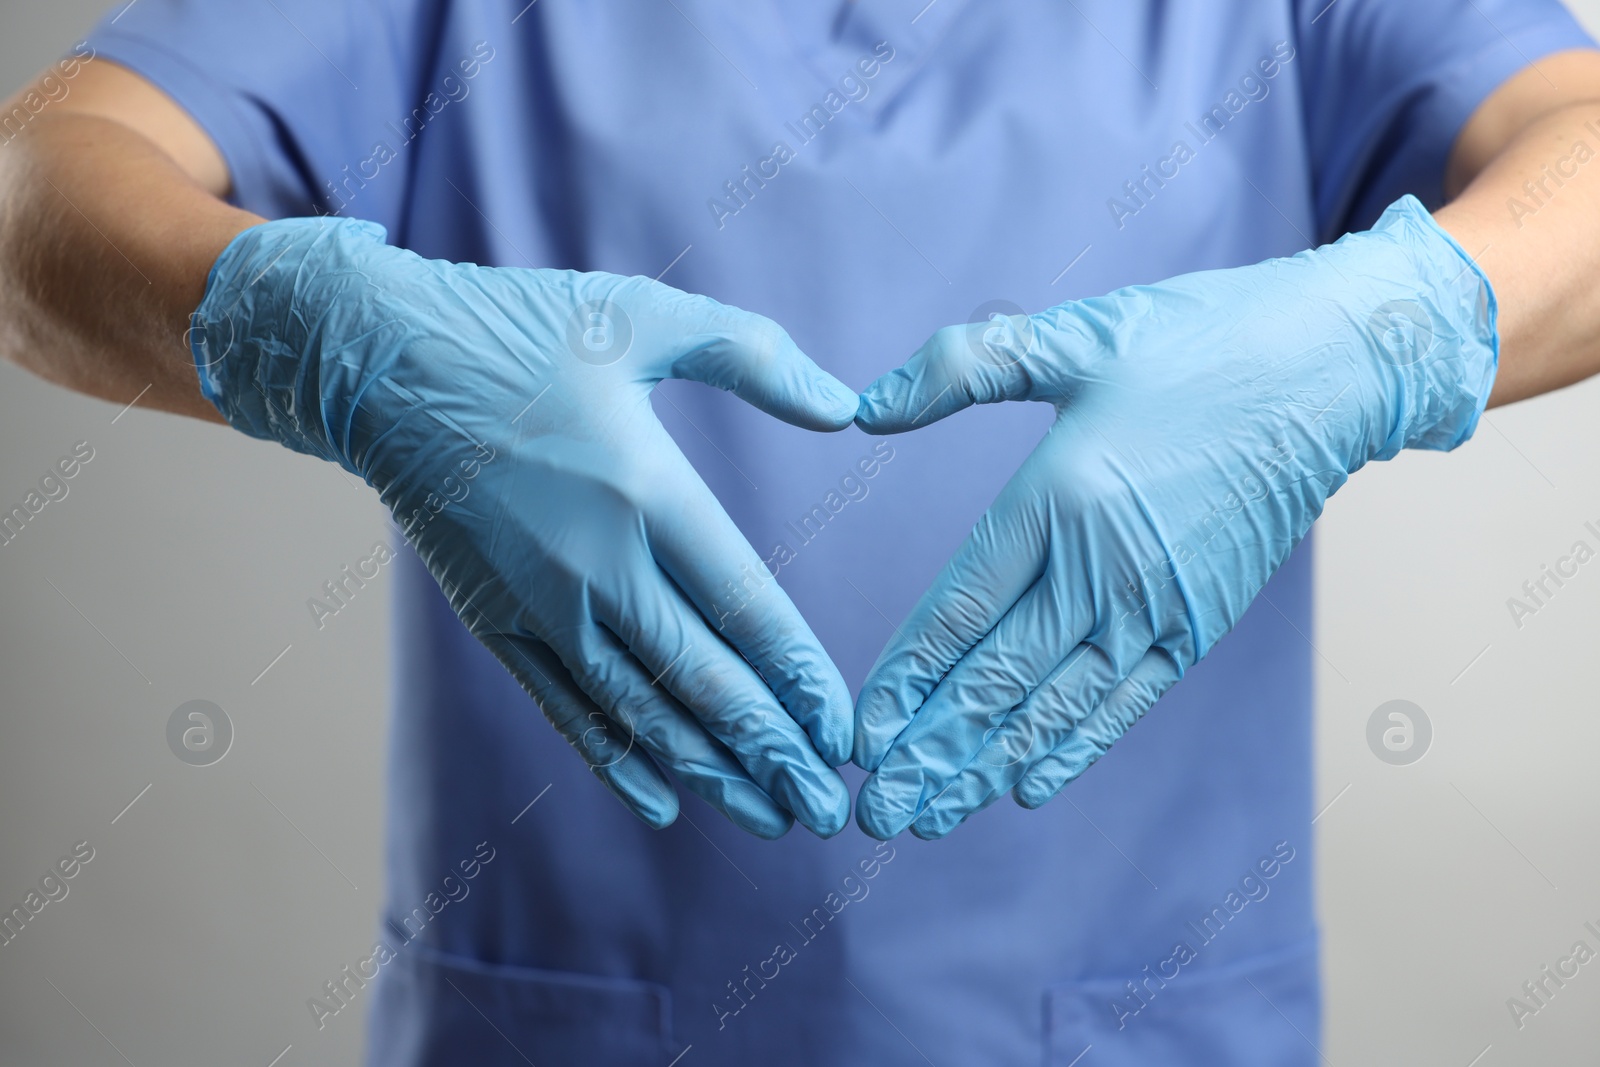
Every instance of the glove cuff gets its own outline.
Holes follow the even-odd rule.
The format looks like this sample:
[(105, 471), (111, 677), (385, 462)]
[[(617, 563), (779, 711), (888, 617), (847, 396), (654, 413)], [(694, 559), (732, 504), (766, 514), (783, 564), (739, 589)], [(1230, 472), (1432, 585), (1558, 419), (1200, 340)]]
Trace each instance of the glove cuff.
[(386, 249), (382, 226), (358, 220), (319, 217), (278, 220), (251, 227), (236, 235), (211, 267), (203, 299), (191, 317), (189, 341), (202, 392), (232, 427), (250, 436), (277, 441), (291, 449), (336, 462), (358, 475), (333, 400), (357, 394), (360, 375), (340, 359), (325, 366), (321, 351), (325, 322), (334, 301), (353, 282), (367, 284), (353, 250)]
[(1405, 256), (1414, 275), (1408, 284), (1393, 287), (1394, 296), (1372, 311), (1368, 321), (1374, 353), (1399, 386), (1400, 407), (1393, 434), (1374, 458), (1387, 459), (1403, 448), (1449, 451), (1471, 437), (1485, 408), (1497, 370), (1499, 349), (1496, 296), (1485, 273), (1455, 239), (1442, 229), (1417, 199), (1407, 194), (1389, 207), (1367, 235), (1392, 242)]

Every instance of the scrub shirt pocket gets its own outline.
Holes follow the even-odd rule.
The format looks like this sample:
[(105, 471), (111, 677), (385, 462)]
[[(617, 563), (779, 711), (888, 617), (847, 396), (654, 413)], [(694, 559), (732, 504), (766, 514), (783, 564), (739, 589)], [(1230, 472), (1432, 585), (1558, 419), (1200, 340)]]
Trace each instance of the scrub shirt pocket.
[(368, 1063), (373, 1067), (426, 1067), (468, 1064), (477, 1067), (602, 1067), (611, 1065), (666, 1064), (679, 1052), (670, 1038), (670, 993), (666, 987), (652, 982), (487, 963), (410, 944), (382, 969), (369, 1025)]
[[(1162, 987), (1150, 978), (1153, 995), (1144, 991), (1144, 972), (1051, 986), (1045, 991), (1045, 1067), (1067, 1067), (1082, 1058), (1081, 1067), (1144, 1067), (1155, 1064), (1189, 1067), (1310, 1067), (1319, 1064), (1320, 1019), (1317, 940), (1313, 937), (1284, 948), (1214, 968), (1205, 967), (1206, 947)], [(1139, 1007), (1126, 986), (1132, 980), (1146, 1001), (1136, 1014), (1121, 1016), (1115, 1005)]]

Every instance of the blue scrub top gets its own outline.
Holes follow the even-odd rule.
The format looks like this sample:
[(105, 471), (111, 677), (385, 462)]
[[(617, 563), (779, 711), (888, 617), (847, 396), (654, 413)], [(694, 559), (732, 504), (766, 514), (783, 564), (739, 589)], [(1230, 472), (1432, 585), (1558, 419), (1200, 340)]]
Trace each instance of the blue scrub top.
[[(821, 365), (857, 388), (903, 361), (931, 331), (1007, 302), (1031, 311), (1126, 285), (1288, 254), (1366, 223), (1404, 191), (1437, 205), (1446, 154), (1468, 113), (1507, 76), (1549, 52), (1590, 44), (1556, 0), (1168, 0), (806, 2), (431, 0), (378, 2), (141, 0), (94, 31), (93, 48), (158, 83), (203, 124), (229, 161), (238, 203), (270, 217), (332, 211), (384, 223), (393, 241), (432, 258), (644, 274), (776, 318)], [(369, 1005), (373, 1064), (993, 1065), (1316, 1064), (1320, 1039), (1317, 933), (1312, 909), (1310, 559), (1303, 547), (1230, 636), (1090, 773), (1038, 813), (998, 803), (943, 841), (875, 843), (852, 827), (828, 842), (798, 831), (775, 843), (746, 837), (692, 796), (667, 831), (648, 831), (609, 796), (499, 666), (463, 629), (414, 556), (399, 560), (386, 912), (374, 947), (352, 937), (357, 963), (341, 986), (307, 1002), (307, 1050), (332, 1007)], [(655, 410), (810, 621), (852, 685), (1048, 424), (1048, 408), (1018, 404), (976, 409), (904, 438), (806, 434), (703, 387), (667, 382)]]

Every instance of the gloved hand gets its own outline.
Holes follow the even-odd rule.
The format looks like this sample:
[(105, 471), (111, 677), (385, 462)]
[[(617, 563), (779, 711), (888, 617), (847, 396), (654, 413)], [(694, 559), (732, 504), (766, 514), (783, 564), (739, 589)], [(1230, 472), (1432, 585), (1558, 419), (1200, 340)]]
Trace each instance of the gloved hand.
[(1089, 766), (1234, 625), (1350, 473), (1405, 448), (1451, 449), (1470, 437), (1489, 394), (1497, 363), (1494, 301), (1485, 275), (1409, 196), (1391, 206), (1374, 229), (1298, 255), (1237, 269), (1199, 273), (986, 324), (942, 329), (902, 367), (873, 382), (864, 395), (857, 423), (870, 433), (906, 432), (974, 404), (1029, 399), (1056, 405), (1057, 420), (881, 654), (858, 699), (854, 759), (873, 773), (858, 794), (858, 823), (874, 837), (939, 837), (1010, 789), (1023, 807), (1038, 807)]
[(858, 397), (804, 356), (782, 329), (767, 319), (644, 278), (550, 270), (497, 269), (429, 260), (385, 244), (382, 227), (354, 220), (294, 219), (263, 224), (239, 234), (216, 261), (190, 333), (204, 393), (235, 428), (338, 463), (374, 486), (468, 628), (506, 667), (606, 785), (649, 825), (665, 826), (677, 817), (677, 796), (663, 769), (757, 836), (779, 837), (796, 819), (826, 837), (848, 819), (849, 795), (834, 767), (849, 759), (852, 707), (843, 680), (800, 614), (774, 581), (754, 593), (733, 587), (763, 564), (654, 416), (648, 397), (658, 380), (679, 376), (717, 386), (790, 423), (816, 430), (840, 430), (854, 418)]

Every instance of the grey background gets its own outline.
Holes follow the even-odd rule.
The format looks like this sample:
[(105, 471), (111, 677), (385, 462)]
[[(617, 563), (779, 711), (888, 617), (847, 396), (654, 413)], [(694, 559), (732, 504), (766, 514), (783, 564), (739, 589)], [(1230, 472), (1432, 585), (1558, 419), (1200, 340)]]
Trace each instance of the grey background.
[[(198, 423), (76, 397), (0, 365), (0, 502), (8, 508), (81, 439), (96, 455), (0, 558), (0, 899), (9, 909), (76, 841), (89, 840), (96, 856), (0, 956), (0, 1064), (270, 1064), (336, 1064), (358, 1062), (364, 1020), (346, 1011), (315, 1031), (304, 1001), (368, 947), (381, 892), (381, 781), (388, 682), (385, 639), (389, 592), (382, 576), (318, 632), (304, 602), (387, 533), (379, 504), (337, 468)], [(1319, 888), (1327, 954), (1327, 1062), (1458, 1066), (1595, 1062), (1600, 1041), (1600, 961), (1589, 965), (1519, 1032), (1505, 1001), (1600, 921), (1600, 727), (1590, 674), (1600, 625), (1600, 559), (1589, 564), (1518, 630), (1505, 602), (1600, 519), (1600, 386), (1595, 382), (1490, 415), (1471, 445), (1450, 456), (1407, 454), (1355, 477), (1319, 524), (1318, 703)], [(0, 93), (13, 90), (77, 38), (104, 5), (98, 0), (0, 4)], [(214, 767), (184, 765), (165, 746), (167, 716), (192, 698), (219, 703), (234, 722), (235, 748)], [(1435, 733), (1428, 755), (1408, 767), (1383, 763), (1367, 747), (1369, 714), (1391, 699), (1412, 700), (1428, 713)], [(1574, 4), (1591, 29), (1600, 29), (1600, 0)]]

